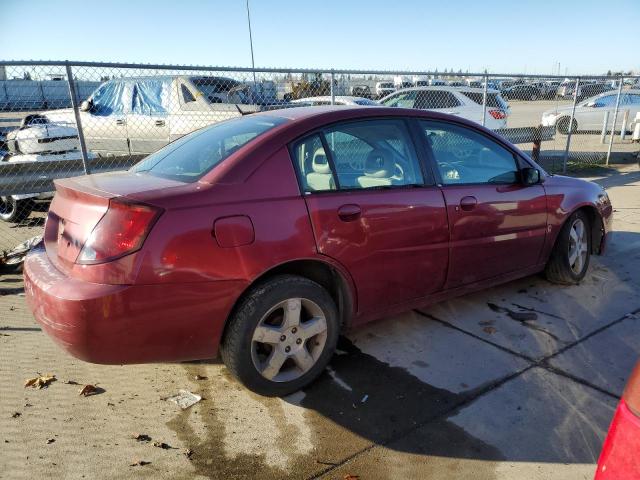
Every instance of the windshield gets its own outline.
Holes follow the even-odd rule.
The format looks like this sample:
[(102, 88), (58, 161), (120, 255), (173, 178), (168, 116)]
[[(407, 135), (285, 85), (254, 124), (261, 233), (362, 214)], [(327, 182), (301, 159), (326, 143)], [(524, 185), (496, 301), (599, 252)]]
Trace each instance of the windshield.
[(190, 183), (196, 181), (223, 161), (237, 150), (271, 129), (285, 122), (286, 119), (279, 117), (257, 117), (249, 116), (226, 121), (192, 133), (174, 142), (143, 160), (129, 171), (142, 172)]
[[(191, 79), (202, 95), (211, 103), (227, 103), (229, 99), (228, 94), (231, 89), (241, 84), (239, 82), (229, 78), (217, 77), (190, 78)], [(243, 100), (245, 96), (244, 92), (237, 92), (238, 96)], [(247, 102), (241, 101), (237, 103), (245, 103)]]

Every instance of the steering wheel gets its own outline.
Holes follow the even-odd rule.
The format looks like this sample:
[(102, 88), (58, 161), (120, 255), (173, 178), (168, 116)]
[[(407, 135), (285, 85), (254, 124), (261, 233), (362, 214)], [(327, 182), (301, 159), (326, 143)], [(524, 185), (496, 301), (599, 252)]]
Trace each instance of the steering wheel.
[(457, 159), (462, 160), (466, 159), (474, 155), (474, 151), (472, 148), (466, 147), (457, 147), (453, 146), (455, 147), (451, 147), (450, 151)]
[(459, 181), (462, 179), (461, 172), (464, 172), (465, 168), (448, 162), (439, 162), (438, 164), (441, 176), (443, 180), (455, 181)]

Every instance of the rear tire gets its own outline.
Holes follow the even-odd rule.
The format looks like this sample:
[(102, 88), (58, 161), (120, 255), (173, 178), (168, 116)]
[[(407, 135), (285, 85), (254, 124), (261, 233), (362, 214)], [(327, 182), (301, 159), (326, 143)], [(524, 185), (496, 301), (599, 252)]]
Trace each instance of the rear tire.
[(545, 269), (545, 277), (552, 282), (565, 285), (578, 284), (586, 275), (590, 263), (591, 243), (590, 225), (587, 217), (582, 211), (577, 211), (569, 217), (561, 229), (548, 262)]
[[(557, 122), (557, 129), (558, 133), (566, 135), (569, 133), (569, 127), (570, 117), (561, 117)], [(572, 135), (577, 131), (577, 122), (574, 117), (571, 130)]]
[(34, 202), (30, 199), (17, 200), (10, 196), (0, 196), (0, 220), (10, 223), (19, 223), (29, 217), (34, 207)]
[(306, 278), (292, 275), (283, 275), (272, 278), (252, 288), (239, 303), (228, 324), (220, 347), (222, 359), (231, 374), (250, 390), (265, 396), (282, 396), (292, 393), (309, 384), (321, 374), (335, 351), (339, 333), (339, 325), (337, 308), (329, 293), (320, 285)]

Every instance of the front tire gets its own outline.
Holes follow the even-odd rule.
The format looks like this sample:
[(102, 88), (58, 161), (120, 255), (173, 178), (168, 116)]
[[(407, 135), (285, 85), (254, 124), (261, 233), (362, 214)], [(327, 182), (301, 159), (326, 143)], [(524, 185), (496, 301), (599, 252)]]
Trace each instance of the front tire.
[(24, 221), (31, 213), (34, 207), (34, 202), (30, 199), (17, 200), (11, 196), (0, 196), (0, 220), (10, 223), (18, 223)]
[(329, 293), (320, 285), (306, 278), (292, 275), (284, 275), (275, 277), (252, 288), (239, 303), (229, 322), (221, 344), (221, 357), (232, 375), (252, 391), (265, 396), (282, 396), (292, 393), (309, 384), (321, 374), (335, 351), (339, 333), (339, 325), (337, 308)]
[(587, 273), (590, 261), (591, 244), (590, 225), (587, 217), (583, 212), (579, 211), (571, 215), (562, 227), (544, 273), (548, 280), (557, 283), (567, 285), (576, 284), (583, 280)]

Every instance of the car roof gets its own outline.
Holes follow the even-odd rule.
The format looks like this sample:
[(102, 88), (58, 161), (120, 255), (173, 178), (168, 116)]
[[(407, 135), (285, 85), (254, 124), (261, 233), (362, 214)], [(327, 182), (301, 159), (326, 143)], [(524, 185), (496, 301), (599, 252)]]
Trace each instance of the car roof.
[[(443, 91), (462, 92), (479, 93), (483, 93), (484, 89), (481, 87), (455, 86), (439, 85), (441, 86), (429, 86), (411, 87), (398, 90), (394, 93), (410, 91), (428, 91), (432, 90)], [(487, 91), (489, 93), (499, 93), (499, 91), (495, 89), (488, 88)]]
[[(291, 103), (303, 103), (306, 101), (331, 101), (332, 96), (317, 96), (313, 97), (308, 97), (292, 100)], [(352, 101), (361, 100), (369, 100), (365, 98), (357, 96), (335, 95), (333, 99), (340, 100)]]

